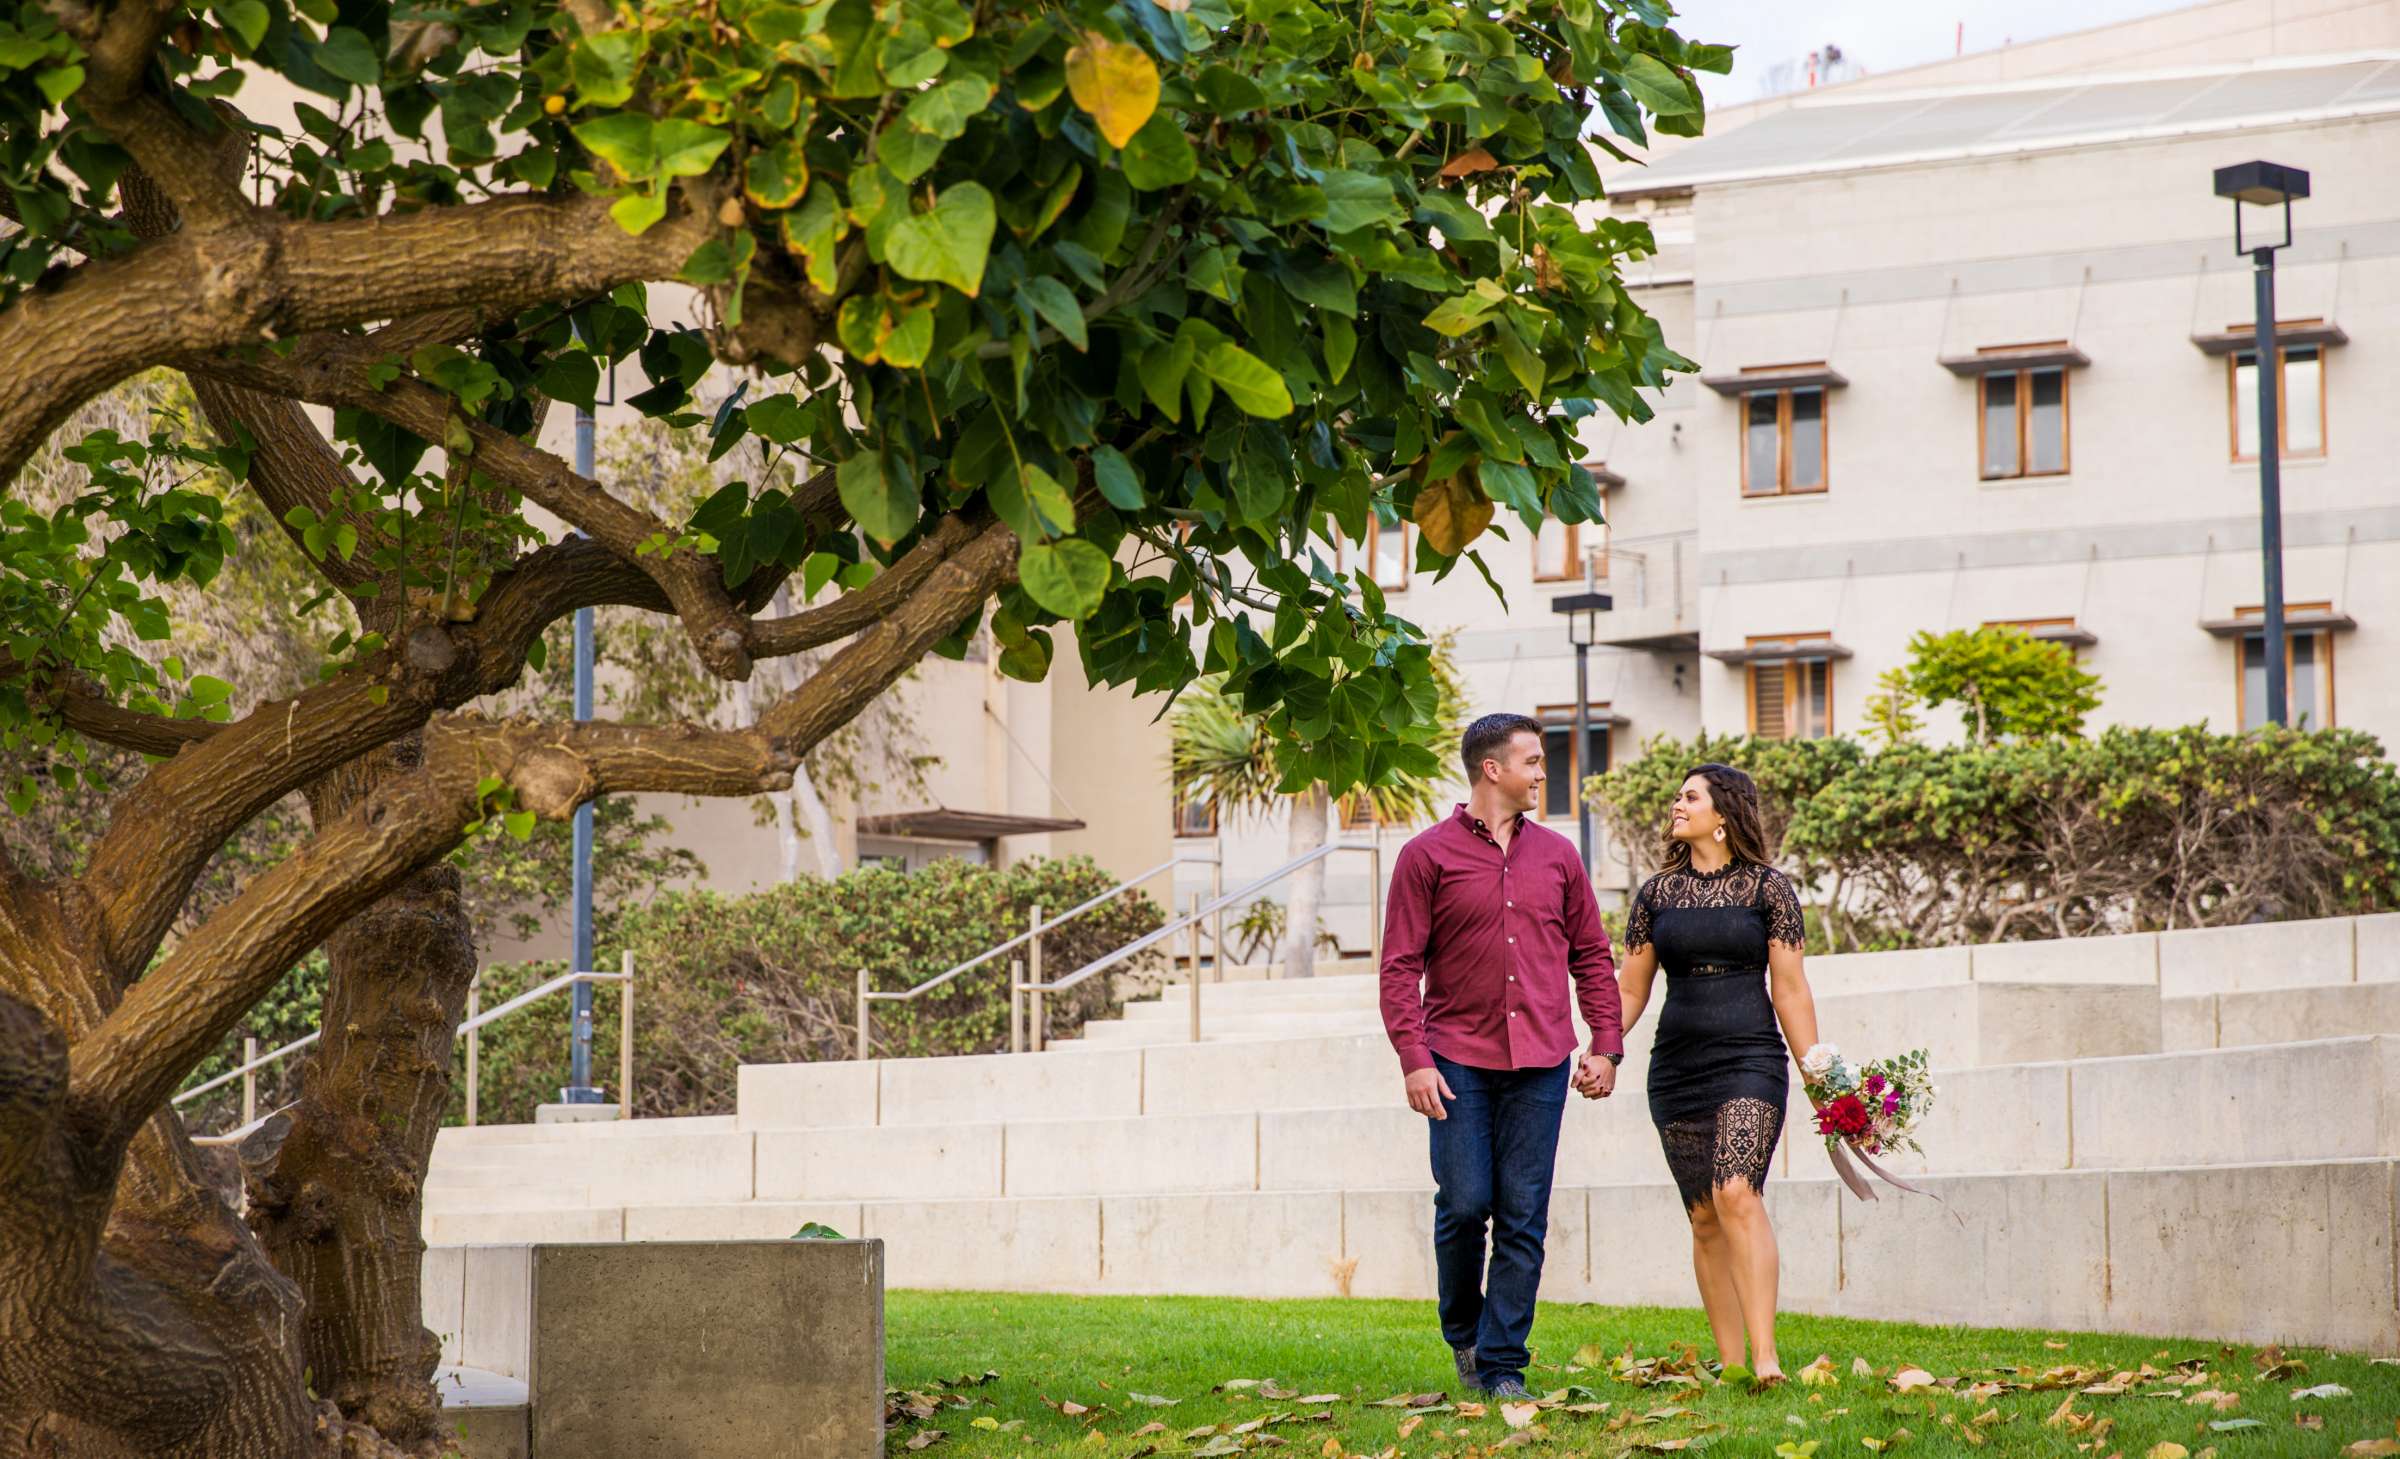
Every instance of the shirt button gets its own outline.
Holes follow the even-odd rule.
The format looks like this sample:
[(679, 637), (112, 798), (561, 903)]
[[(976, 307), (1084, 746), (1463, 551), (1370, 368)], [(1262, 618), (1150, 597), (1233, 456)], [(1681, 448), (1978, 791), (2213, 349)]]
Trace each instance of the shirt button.
[(1512, 982), (1517, 980), (1514, 975), (1509, 975), (1508, 980)]
[(1512, 937), (1507, 938), (1507, 942), (1513, 945), (1515, 939), (1511, 936)]
[(1509, 1016), (1513, 1019), (1518, 1016), (1517, 1011), (1511, 1011)]

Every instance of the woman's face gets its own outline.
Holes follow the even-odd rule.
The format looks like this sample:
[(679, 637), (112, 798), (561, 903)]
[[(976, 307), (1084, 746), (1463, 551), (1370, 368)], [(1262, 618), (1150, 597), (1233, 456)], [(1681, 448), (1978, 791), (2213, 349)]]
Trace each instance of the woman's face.
[(1709, 781), (1702, 775), (1693, 774), (1682, 784), (1672, 808), (1670, 834), (1673, 839), (1690, 843), (1711, 841), (1724, 823), (1711, 798)]

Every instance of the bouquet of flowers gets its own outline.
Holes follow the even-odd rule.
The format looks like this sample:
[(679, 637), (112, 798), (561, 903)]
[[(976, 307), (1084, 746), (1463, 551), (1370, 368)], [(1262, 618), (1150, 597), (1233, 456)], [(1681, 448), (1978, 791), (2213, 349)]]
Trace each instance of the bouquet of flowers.
[(1861, 1199), (1875, 1199), (1864, 1177), (1851, 1165), (1851, 1156), (1893, 1187), (1916, 1194), (1927, 1194), (1886, 1172), (1872, 1157), (1905, 1151), (1923, 1153), (1914, 1131), (1940, 1092), (1932, 1080), (1927, 1050), (1915, 1049), (1897, 1057), (1853, 1065), (1833, 1044), (1812, 1045), (1801, 1061), (1805, 1092), (1816, 1112), (1816, 1128), (1824, 1138), (1837, 1174)]

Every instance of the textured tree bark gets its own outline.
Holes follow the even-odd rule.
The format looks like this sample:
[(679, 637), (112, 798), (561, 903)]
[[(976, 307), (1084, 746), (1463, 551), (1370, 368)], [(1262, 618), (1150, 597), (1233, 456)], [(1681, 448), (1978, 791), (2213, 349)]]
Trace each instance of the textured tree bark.
[[(303, 1300), (297, 1341), (316, 1392), (396, 1446), (430, 1453), (440, 1433), (440, 1403), (432, 1382), (440, 1347), (421, 1320), (422, 1186), (451, 1087), (452, 1041), (478, 964), (458, 870), (444, 862), (423, 869), (344, 925), (325, 945), (330, 967), (321, 1038), (304, 1072), (293, 1124), (270, 1167), (253, 1179), (250, 1222), (275, 1265), (296, 1282)], [(391, 759), (379, 753), (319, 787), (310, 800), (320, 826), (344, 814), (390, 771)]]
[[(1280, 952), (1285, 978), (1308, 978), (1314, 975), (1318, 913), (1326, 863), (1322, 858), (1293, 873), (1283, 945)], [(1289, 858), (1296, 859), (1324, 845), (1328, 835), (1330, 800), (1322, 782), (1290, 799), (1290, 831), (1287, 849)]]

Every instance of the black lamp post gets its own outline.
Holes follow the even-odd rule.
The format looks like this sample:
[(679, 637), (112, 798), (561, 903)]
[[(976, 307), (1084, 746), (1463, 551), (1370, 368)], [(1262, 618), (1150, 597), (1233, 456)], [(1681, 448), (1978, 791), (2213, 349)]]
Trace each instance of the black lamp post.
[[(2280, 726), (2288, 723), (2287, 659), (2282, 564), (2279, 463), (2281, 365), (2277, 343), (2274, 278), (2275, 253), (2291, 243), (2291, 202), (2311, 195), (2307, 171), (2260, 160), (2215, 169), (2214, 193), (2234, 201), (2236, 253), (2249, 253), (2254, 262), (2256, 334), (2254, 343), (2259, 417), (2259, 447), (2264, 588), (2264, 656), (2268, 721)], [(2283, 235), (2280, 242), (2250, 243), (2243, 238), (2243, 206), (2282, 207)]]
[[(1596, 614), (1611, 610), (1614, 601), (1608, 593), (1588, 591), (1553, 598), (1553, 611), (1566, 617), (1576, 659), (1575, 752), (1570, 758), (1570, 765), (1578, 764), (1589, 743), (1588, 656), (1597, 634)], [(1578, 816), (1580, 854), (1588, 878), (1593, 864), (1592, 828), (1589, 808), (1579, 784), (1573, 787)]]

